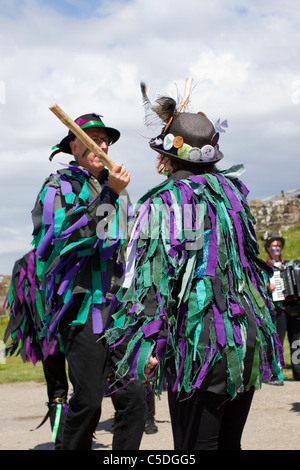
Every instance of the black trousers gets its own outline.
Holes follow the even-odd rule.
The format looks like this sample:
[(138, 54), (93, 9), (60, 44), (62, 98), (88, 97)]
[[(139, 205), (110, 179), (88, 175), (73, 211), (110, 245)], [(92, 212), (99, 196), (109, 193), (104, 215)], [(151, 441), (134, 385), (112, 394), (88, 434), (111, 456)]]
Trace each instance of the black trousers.
[(54, 402), (56, 398), (63, 399), (67, 399), (68, 395), (68, 381), (66, 371), (65, 356), (60, 350), (58, 345), (53, 354), (48, 356), (46, 360), (43, 363), (43, 368), (46, 381), (47, 385), (47, 391), (49, 402), (50, 403)]
[[(90, 314), (85, 325), (75, 326), (67, 326), (74, 316), (71, 310), (64, 317), (60, 329), (66, 357), (68, 364), (69, 377), (73, 387), (73, 393), (69, 400), (68, 412), (64, 427), (62, 450), (90, 450), (92, 446), (92, 439), (101, 415), (102, 400), (107, 389), (108, 379), (117, 361), (122, 357), (123, 352), (120, 348), (110, 353), (106, 342), (93, 333), (91, 316)], [(133, 381), (123, 388), (118, 388), (128, 382), (126, 381), (116, 384), (117, 391), (113, 394), (113, 401), (115, 408), (115, 423), (113, 440), (112, 444), (113, 450), (137, 450), (140, 446), (145, 424), (147, 410), (144, 383), (137, 381)]]
[[(52, 430), (57, 426), (57, 431), (55, 437), (55, 449), (60, 450), (62, 445), (63, 431), (66, 418), (68, 393), (68, 389), (69, 387), (66, 370), (66, 362), (65, 355), (60, 350), (58, 345), (53, 354), (48, 356), (46, 360), (43, 363), (43, 367), (47, 388), (48, 401), (50, 424)], [(58, 406), (61, 406), (61, 411), (58, 425), (57, 421), (57, 410)]]
[(147, 420), (152, 421), (155, 419), (155, 396), (151, 386), (149, 382), (146, 382), (145, 385), (146, 392), (147, 408)]
[(254, 392), (252, 390), (242, 394), (238, 394), (234, 400), (230, 401), (226, 395), (221, 395), (210, 392), (202, 392), (198, 390), (192, 396), (188, 398), (183, 394), (179, 395), (171, 391), (168, 391), (168, 397), (173, 436), (175, 450), (241, 450), (241, 439), (243, 431), (251, 405)]
[(298, 316), (289, 316), (283, 309), (277, 316), (276, 327), (281, 344), (283, 345), (286, 332), (287, 334), (290, 347), (291, 361), (292, 370), (294, 379), (300, 380), (300, 356), (299, 352), (300, 340), (300, 310)]

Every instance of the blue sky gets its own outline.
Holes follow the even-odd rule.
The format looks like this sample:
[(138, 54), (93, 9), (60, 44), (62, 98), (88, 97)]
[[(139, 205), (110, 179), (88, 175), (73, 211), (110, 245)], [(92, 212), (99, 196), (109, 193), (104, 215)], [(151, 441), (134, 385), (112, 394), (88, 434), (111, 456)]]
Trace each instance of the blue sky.
[(63, 1), (56, 0), (52, 1), (46, 0), (42, 0), (42, 3), (47, 5), (54, 9), (59, 13), (65, 16), (70, 17), (74, 16), (79, 17), (87, 18), (93, 16), (95, 12), (99, 5), (99, 2), (95, 0), (83, 1), (79, 1), (75, 2), (71, 0), (61, 0)]
[[(110, 3), (126, 4), (130, 2), (130, 0), (118, 0), (117, 2), (114, 0), (88, 0), (90, 1), (82, 0), (40, 0), (34, 3), (37, 8), (46, 6), (51, 10), (53, 10), (64, 17), (73, 17), (81, 19), (87, 19), (102, 14), (101, 9)], [(23, 0), (2, 0), (0, 4), (0, 14), (10, 16), (18, 16), (23, 13), (21, 12), (30, 7), (30, 2)]]
[[(41, 0), (41, 4), (45, 4), (59, 13), (67, 17), (88, 18), (101, 14), (101, 8), (106, 1), (92, 0)], [(123, 0), (117, 3), (124, 3), (129, 2), (129, 0)], [(111, 0), (112, 4), (115, 0)]]
[(146, 128), (139, 86), (140, 80), (146, 80), (152, 101), (160, 94), (170, 94), (176, 98), (183, 91), (186, 76), (193, 77), (193, 90), (189, 110), (193, 112), (204, 111), (212, 120), (227, 119), (229, 124), (227, 132), (221, 136), (220, 145), (225, 156), (220, 165), (221, 169), (243, 161), (246, 169), (242, 179), (249, 188), (249, 199), (260, 199), (299, 187), (300, 50), (300, 8), (294, 0), (212, 0), (186, 0), (182, 3), (171, 0), (94, 0), (90, 1), (2, 0), (0, 4), (0, 202), (0, 215), (2, 226), (0, 237), (0, 274), (10, 273), (14, 261), (30, 248), (32, 226), (30, 211), (44, 179), (62, 163), (68, 163), (68, 156), (60, 154), (50, 164), (48, 157), (52, 148), (68, 131), (49, 110), (49, 103), (56, 102), (73, 118), (92, 110), (104, 115), (104, 123), (120, 129), (121, 140), (110, 149), (110, 157), (125, 164), (131, 172), (130, 194), (134, 202), (151, 186), (162, 181), (155, 169), (156, 155), (149, 149), (148, 140), (161, 130)]

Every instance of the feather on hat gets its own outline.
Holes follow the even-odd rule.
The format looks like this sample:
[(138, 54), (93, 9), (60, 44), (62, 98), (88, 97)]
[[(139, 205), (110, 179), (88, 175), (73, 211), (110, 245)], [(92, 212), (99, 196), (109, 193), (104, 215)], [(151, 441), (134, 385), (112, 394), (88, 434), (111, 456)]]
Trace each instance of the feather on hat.
[[(157, 116), (164, 126), (160, 135), (150, 140), (149, 144), (152, 149), (163, 155), (179, 160), (183, 160), (188, 164), (205, 165), (217, 162), (223, 158), (223, 154), (219, 149), (218, 141), (219, 139), (219, 129), (214, 124), (205, 114), (201, 112), (196, 114), (185, 112), (185, 110), (190, 98), (190, 87), (185, 93), (180, 105), (172, 98), (168, 96), (159, 96), (157, 100), (153, 103), (149, 100), (145, 83), (141, 81), (141, 89), (145, 111), (145, 124), (148, 126), (157, 123)], [(222, 122), (223, 127), (227, 127), (227, 121)], [(221, 132), (225, 132), (223, 128)]]

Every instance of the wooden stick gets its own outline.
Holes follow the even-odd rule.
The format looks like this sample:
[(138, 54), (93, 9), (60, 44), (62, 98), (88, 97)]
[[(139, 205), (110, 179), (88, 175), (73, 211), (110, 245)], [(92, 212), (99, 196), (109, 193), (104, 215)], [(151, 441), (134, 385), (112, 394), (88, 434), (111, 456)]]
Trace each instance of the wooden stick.
[[(188, 103), (191, 90), (192, 83), (193, 79), (191, 77), (187, 77), (186, 80), (184, 94), (182, 101), (179, 107), (178, 112), (184, 112)], [(165, 127), (163, 132), (166, 133), (171, 124), (172, 120), (173, 120), (173, 116), (172, 116)]]
[(115, 164), (107, 155), (77, 124), (56, 104), (52, 103), (49, 108), (60, 120), (64, 124), (68, 127), (71, 131), (90, 151), (94, 153), (97, 158), (109, 169), (112, 169)]
[(182, 101), (179, 108), (179, 112), (184, 112), (188, 103), (191, 90), (192, 83), (193, 79), (191, 77), (187, 77), (186, 80), (184, 93)]

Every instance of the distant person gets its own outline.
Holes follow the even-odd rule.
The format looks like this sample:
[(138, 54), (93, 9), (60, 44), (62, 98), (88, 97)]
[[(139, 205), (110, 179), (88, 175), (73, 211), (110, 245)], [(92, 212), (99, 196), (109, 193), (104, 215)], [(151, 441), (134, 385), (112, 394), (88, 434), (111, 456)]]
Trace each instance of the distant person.
[(271, 316), (271, 306), (260, 267), (271, 270), (257, 258), (259, 250), (249, 206), (246, 200), (247, 190), (238, 177), (241, 169), (238, 165), (228, 170), (218, 170), (216, 164), (224, 157), (218, 145), (220, 125), (215, 124), (202, 113), (179, 112), (176, 102), (168, 97), (160, 97), (153, 107), (159, 116), (164, 116), (164, 126), (161, 133), (150, 141), (150, 146), (158, 155), (159, 172), (169, 175), (167, 179), (144, 195), (138, 203), (126, 247), (127, 270), (125, 280), (118, 294), (125, 319), (124, 327), (108, 330), (105, 334), (110, 344), (116, 344), (123, 338), (130, 336), (126, 354), (119, 364), (118, 375), (130, 370), (133, 377), (140, 379), (148, 377), (158, 393), (166, 380), (175, 450), (240, 450), (241, 439), (255, 390), (261, 388), (262, 377), (269, 377), (274, 363), (279, 379), (283, 375), (278, 364), (281, 351), (281, 346)]
[[(290, 348), (292, 371), (294, 380), (300, 381), (300, 291), (293, 293), (288, 291), (284, 292), (284, 286), (283, 281), (276, 283), (274, 274), (267, 280), (267, 287), (271, 295), (274, 295), (274, 302), (276, 306), (275, 322), (281, 343), (283, 346), (286, 333), (288, 338)], [(282, 252), (285, 245), (285, 239), (276, 231), (265, 236), (265, 249), (267, 253), (267, 257), (266, 261), (268, 265), (272, 267), (275, 273), (285, 274), (291, 278), (294, 267), (299, 269), (298, 263), (284, 259)], [(276, 385), (282, 385), (284, 381), (279, 381), (273, 377), (269, 383)], [(278, 300), (278, 295), (282, 296), (281, 300)], [(276, 289), (280, 292), (276, 296)]]

